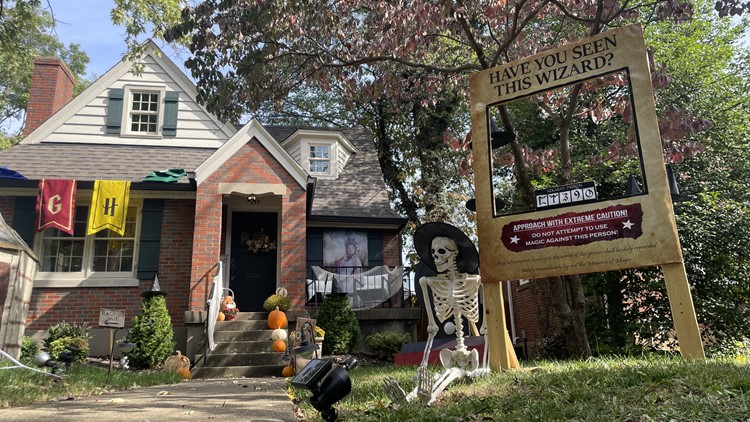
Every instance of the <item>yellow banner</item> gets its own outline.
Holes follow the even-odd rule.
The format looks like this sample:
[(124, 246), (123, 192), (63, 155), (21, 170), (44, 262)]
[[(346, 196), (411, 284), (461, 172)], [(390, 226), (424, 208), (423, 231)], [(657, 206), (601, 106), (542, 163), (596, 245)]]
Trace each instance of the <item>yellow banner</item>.
[(93, 234), (104, 229), (109, 229), (121, 235), (124, 235), (129, 198), (130, 182), (124, 181), (96, 180), (94, 186), (91, 211), (89, 215), (87, 234)]

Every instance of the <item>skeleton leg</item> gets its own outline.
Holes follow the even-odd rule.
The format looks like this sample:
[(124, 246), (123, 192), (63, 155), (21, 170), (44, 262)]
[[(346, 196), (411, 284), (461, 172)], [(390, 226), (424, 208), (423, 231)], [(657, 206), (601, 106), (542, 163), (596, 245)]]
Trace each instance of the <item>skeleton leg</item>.
[(445, 370), (439, 377), (436, 381), (435, 387), (433, 389), (428, 401), (422, 398), (423, 403), (429, 406), (433, 404), (437, 398), (448, 385), (454, 380), (466, 376), (466, 372), (458, 368), (453, 367)]

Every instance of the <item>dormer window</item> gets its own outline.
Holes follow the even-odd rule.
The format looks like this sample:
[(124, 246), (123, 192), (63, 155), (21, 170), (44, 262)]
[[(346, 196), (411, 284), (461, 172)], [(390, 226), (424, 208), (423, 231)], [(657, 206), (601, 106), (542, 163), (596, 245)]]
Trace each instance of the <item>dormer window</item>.
[(357, 152), (353, 145), (338, 131), (307, 129), (299, 130), (281, 142), (282, 147), (311, 175), (319, 179), (336, 179), (343, 170), (352, 154)]
[(330, 172), (330, 167), (331, 149), (330, 145), (316, 145), (314, 144), (309, 146), (309, 167), (310, 173), (315, 174), (315, 173), (328, 175)]
[(131, 91), (130, 111), (129, 115), (130, 133), (140, 133), (158, 135), (158, 124), (160, 108), (160, 93), (156, 92), (151, 92)]
[(172, 137), (176, 136), (179, 93), (175, 91), (168, 91), (162, 86), (134, 86), (119, 88), (113, 88), (109, 90), (109, 95), (106, 128), (106, 133), (130, 137), (152, 138), (163, 137)]

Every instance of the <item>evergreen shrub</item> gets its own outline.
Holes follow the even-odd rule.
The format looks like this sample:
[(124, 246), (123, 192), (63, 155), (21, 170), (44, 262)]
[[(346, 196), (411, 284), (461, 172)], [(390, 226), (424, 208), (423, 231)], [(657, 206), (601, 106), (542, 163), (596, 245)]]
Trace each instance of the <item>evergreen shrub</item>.
[(412, 341), (411, 335), (406, 333), (392, 332), (381, 332), (379, 333), (374, 333), (366, 338), (366, 344), (369, 352), (382, 360), (387, 360), (392, 362), (396, 353), (400, 352), (403, 345)]
[(349, 304), (349, 300), (346, 295), (336, 294), (332, 294), (327, 296), (321, 305), (317, 315), (317, 325), (320, 325), (325, 331), (325, 337), (323, 343), (323, 354), (347, 354), (352, 352), (358, 344), (361, 334), (359, 324), (354, 313)]
[(138, 346), (127, 353), (128, 365), (134, 369), (148, 369), (162, 366), (164, 362), (174, 351), (173, 330), (164, 295), (146, 295), (141, 304), (141, 313), (135, 316), (133, 320), (133, 325), (130, 331), (130, 340)]

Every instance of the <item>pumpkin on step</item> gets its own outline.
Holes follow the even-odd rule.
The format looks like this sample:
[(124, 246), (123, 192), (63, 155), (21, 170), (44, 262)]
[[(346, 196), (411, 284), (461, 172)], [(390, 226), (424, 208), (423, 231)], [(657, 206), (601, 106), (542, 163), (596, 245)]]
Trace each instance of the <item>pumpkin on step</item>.
[(272, 345), (272, 348), (274, 352), (284, 352), (286, 349), (286, 343), (282, 340), (275, 340)]
[(291, 366), (287, 366), (282, 369), (282, 376), (285, 377), (289, 377), (293, 376), (294, 371), (292, 367)]
[(287, 318), (284, 312), (280, 310), (277, 306), (276, 309), (270, 312), (268, 318), (268, 328), (273, 329), (285, 328), (287, 325)]

